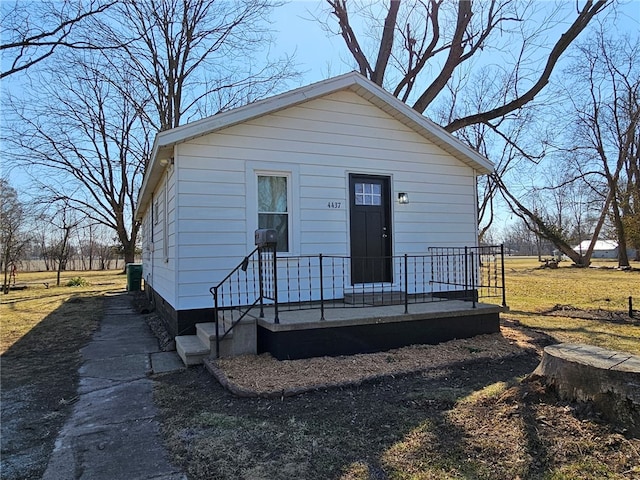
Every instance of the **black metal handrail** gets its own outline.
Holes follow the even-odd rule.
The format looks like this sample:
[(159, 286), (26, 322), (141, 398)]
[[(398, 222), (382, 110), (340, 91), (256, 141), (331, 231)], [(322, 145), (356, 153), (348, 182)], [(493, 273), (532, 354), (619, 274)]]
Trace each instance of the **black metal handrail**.
[[(252, 291), (255, 291), (256, 281), (260, 287), (262, 283), (259, 276), (247, 274), (250, 266), (254, 264), (253, 258), (257, 253), (259, 257), (259, 247), (257, 247), (248, 255), (221, 281), (216, 285), (210, 288), (210, 292), (214, 300), (214, 314), (216, 345), (216, 355), (220, 357), (220, 343), (231, 331), (249, 312), (254, 307), (259, 303), (262, 308), (262, 292), (260, 288), (258, 297), (250, 301)], [(225, 314), (227, 311), (231, 315), (229, 329), (225, 325)], [(226, 304), (238, 310), (221, 308), (221, 303)], [(219, 324), (222, 313), (222, 319), (223, 331), (221, 336)], [(239, 312), (238, 318), (234, 319), (233, 314), (234, 310)], [(240, 310), (241, 306), (246, 307), (244, 311)], [(225, 294), (231, 298), (225, 299)], [(248, 288), (250, 284), (253, 288)]]
[[(491, 246), (465, 247), (429, 247), (430, 255), (435, 259), (432, 263), (432, 283), (457, 287), (463, 287), (471, 286), (473, 291), (477, 290), (477, 298), (501, 298), (502, 307), (507, 307), (506, 297), (504, 263), (504, 245), (493, 245)], [(451, 258), (459, 258), (461, 255), (464, 259), (464, 267), (461, 271), (456, 269), (457, 264), (450, 262)]]

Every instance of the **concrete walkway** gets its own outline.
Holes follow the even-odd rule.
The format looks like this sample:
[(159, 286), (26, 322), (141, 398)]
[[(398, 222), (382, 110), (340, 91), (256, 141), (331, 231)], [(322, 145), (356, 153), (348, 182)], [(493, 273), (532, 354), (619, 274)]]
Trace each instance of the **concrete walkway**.
[(47, 480), (72, 479), (110, 480), (119, 479), (137, 480), (142, 479), (177, 480), (187, 478), (180, 470), (172, 465), (159, 433), (159, 424), (156, 418), (157, 411), (153, 403), (153, 380), (147, 375), (182, 368), (181, 363), (175, 352), (160, 352), (157, 341), (142, 317), (133, 310), (128, 293), (108, 295), (105, 299), (105, 314), (99, 330), (93, 336), (92, 340), (82, 351), (84, 361), (79, 371), (80, 377), (78, 396), (72, 414), (60, 432), (43, 478)]

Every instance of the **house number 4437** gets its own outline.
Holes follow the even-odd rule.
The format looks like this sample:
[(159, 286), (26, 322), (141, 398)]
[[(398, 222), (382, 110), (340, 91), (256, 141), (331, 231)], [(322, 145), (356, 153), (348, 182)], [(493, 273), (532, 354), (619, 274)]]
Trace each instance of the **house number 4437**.
[(327, 205), (329, 209), (330, 208), (337, 209), (341, 208), (342, 202), (329, 201)]

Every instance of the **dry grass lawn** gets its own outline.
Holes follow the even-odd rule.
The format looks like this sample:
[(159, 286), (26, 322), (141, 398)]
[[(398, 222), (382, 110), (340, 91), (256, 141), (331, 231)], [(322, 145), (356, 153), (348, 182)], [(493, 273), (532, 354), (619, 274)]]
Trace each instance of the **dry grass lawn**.
[[(528, 327), (540, 330), (550, 335), (559, 342), (586, 343), (606, 348), (640, 354), (640, 263), (633, 263), (634, 271), (623, 271), (615, 269), (615, 263), (608, 261), (593, 261), (594, 268), (584, 269), (571, 268), (567, 263), (561, 263), (559, 269), (540, 269), (537, 259), (507, 258), (505, 264), (508, 305), (511, 311), (502, 317), (515, 320)], [(634, 298), (635, 322), (628, 317), (628, 297)]]
[[(12, 290), (7, 294), (0, 294), (0, 348), (2, 367), (0, 379), (2, 388), (2, 478), (11, 479), (41, 478), (58, 432), (69, 414), (76, 397), (78, 370), (81, 360), (80, 350), (89, 340), (93, 332), (98, 326), (103, 313), (103, 295), (110, 291), (124, 291), (127, 278), (119, 271), (106, 272), (63, 272), (61, 287), (55, 287), (55, 272), (18, 273), (17, 285), (28, 285), (25, 290)], [(67, 281), (79, 277), (85, 280), (83, 286), (67, 287)]]

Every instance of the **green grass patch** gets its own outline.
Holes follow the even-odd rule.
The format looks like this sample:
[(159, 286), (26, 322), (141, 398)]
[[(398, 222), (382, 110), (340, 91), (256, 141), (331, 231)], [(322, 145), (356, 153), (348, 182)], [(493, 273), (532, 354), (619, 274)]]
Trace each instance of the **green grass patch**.
[(481, 389), (475, 391), (460, 400), (460, 402), (465, 403), (475, 403), (479, 401), (479, 400), (494, 399), (498, 397), (504, 393), (509, 387), (511, 382), (500, 381), (489, 385)]
[[(613, 472), (606, 464), (594, 460), (590, 458), (585, 458), (583, 460), (564, 465), (550, 473), (547, 477), (548, 480), (576, 480), (574, 479), (586, 480), (619, 479), (635, 478), (637, 477), (627, 476), (628, 473), (633, 473), (632, 471), (621, 473)], [(636, 473), (640, 473), (640, 469), (635, 469)]]
[(69, 287), (81, 287), (90, 285), (88, 281), (81, 277), (74, 277), (72, 278), (66, 282), (66, 286)]

